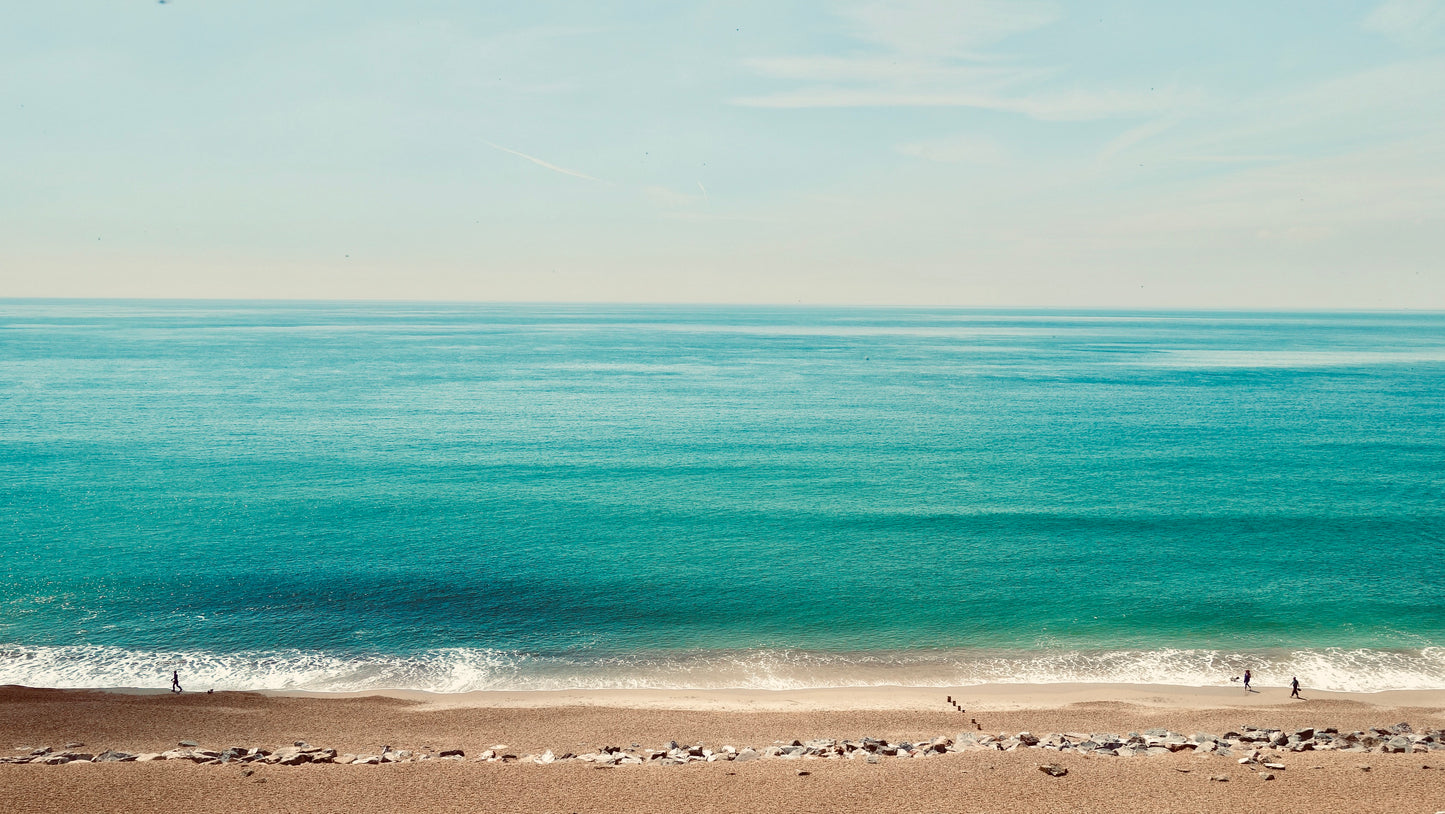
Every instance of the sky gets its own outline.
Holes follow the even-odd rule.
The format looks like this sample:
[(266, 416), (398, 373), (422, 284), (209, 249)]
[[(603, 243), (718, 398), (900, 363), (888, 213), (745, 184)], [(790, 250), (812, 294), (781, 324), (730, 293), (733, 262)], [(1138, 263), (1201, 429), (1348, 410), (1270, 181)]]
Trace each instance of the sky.
[(1217, 308), (1445, 308), (1445, 1), (1210, 3), (882, 0), (823, 2), (368, 2), (364, 0), (49, 0), (0, 8), (0, 297), (139, 297)]

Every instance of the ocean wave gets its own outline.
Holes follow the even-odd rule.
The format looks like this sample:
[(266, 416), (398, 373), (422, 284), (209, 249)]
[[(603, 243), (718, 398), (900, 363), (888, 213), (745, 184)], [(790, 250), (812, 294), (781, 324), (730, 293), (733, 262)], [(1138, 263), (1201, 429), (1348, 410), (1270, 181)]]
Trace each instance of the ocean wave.
[(1362, 692), (1407, 689), (1445, 689), (1445, 647), (1393, 650), (1328, 648), (1261, 651), (1186, 649), (1081, 651), (921, 650), (841, 653), (794, 650), (756, 650), (600, 655), (549, 655), (474, 648), (437, 649), (413, 655), (345, 654), (291, 650), (233, 653), (140, 650), (101, 646), (45, 646), (0, 645), (0, 683), (55, 688), (168, 687), (171, 670), (179, 670), (189, 689), (351, 691), (403, 689), (450, 693), (484, 690), (697, 689), (796, 689), (869, 686), (964, 686), (984, 684), (1118, 683), (1221, 687), (1250, 668), (1260, 685), (1284, 685), (1295, 675), (1311, 689)]

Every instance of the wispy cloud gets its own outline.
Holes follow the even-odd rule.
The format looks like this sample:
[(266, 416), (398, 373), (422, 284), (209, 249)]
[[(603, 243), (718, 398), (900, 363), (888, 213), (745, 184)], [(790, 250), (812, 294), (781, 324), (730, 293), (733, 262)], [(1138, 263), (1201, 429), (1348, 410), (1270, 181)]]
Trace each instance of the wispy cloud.
[(559, 166), (530, 155), (487, 141), (483, 141), (486, 145), (495, 149), (524, 159), (544, 168), (563, 174), (594, 182), (605, 183), (601, 179), (573, 170)]
[(898, 151), (905, 155), (938, 163), (954, 164), (997, 165), (1007, 160), (1009, 153), (995, 140), (968, 135), (962, 135), (949, 138), (908, 143), (899, 146)]
[(1445, 4), (1438, 0), (1386, 0), (1366, 17), (1362, 23), (1365, 28), (1385, 35), (1397, 40), (1411, 44), (1422, 42), (1445, 28)]
[(792, 56), (750, 60), (745, 64), (765, 76), (802, 83), (802, 87), (733, 99), (735, 105), (765, 108), (872, 107), (968, 107), (1016, 113), (1042, 120), (1087, 120), (1113, 116), (1156, 113), (1180, 102), (1178, 93), (1045, 85), (1065, 73), (1061, 67), (1022, 64), (985, 49), (1006, 38), (1047, 26), (1063, 16), (1052, 3), (987, 0), (887, 0), (850, 6), (840, 12), (852, 34), (869, 52), (850, 56)]
[(1107, 163), (1119, 154), (1170, 130), (1179, 124), (1180, 118), (1175, 116), (1154, 120), (1128, 130), (1108, 143), (1100, 153), (1098, 159), (1099, 164)]
[(734, 104), (751, 107), (776, 108), (877, 107), (967, 107), (1017, 113), (1045, 121), (1081, 121), (1121, 115), (1160, 113), (1178, 104), (1180, 100), (1173, 95), (1147, 92), (1071, 90), (1059, 92), (1011, 95), (979, 92), (968, 89), (936, 90), (907, 87), (857, 88), (820, 87), (760, 96), (734, 99)]
[(896, 52), (955, 58), (962, 57), (983, 58), (972, 50), (1013, 35), (1043, 27), (1061, 18), (1062, 14), (1056, 4), (1026, 0), (881, 0), (851, 6), (841, 11), (857, 38), (884, 46)]

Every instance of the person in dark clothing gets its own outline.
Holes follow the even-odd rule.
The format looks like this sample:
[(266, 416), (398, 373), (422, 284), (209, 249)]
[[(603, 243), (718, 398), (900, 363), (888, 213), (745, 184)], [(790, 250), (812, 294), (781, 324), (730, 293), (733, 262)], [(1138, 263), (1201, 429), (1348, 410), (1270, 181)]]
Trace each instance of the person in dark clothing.
[(1300, 686), (1297, 677), (1292, 677), (1292, 689), (1291, 698), (1302, 698), (1300, 695)]
[(1246, 669), (1243, 676), (1243, 683), (1247, 692), (1252, 691), (1250, 685), (1252, 677), (1252, 674), (1250, 670)]
[(179, 693), (183, 692), (179, 679), (178, 671), (173, 671), (171, 686), (171, 692), (175, 693)]

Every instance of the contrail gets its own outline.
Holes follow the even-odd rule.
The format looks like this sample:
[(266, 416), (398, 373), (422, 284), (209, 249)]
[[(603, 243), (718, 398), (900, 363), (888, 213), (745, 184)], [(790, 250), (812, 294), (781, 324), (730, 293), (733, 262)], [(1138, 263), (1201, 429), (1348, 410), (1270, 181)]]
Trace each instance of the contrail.
[(488, 141), (483, 141), (489, 146), (500, 151), (520, 157), (547, 169), (574, 177), (596, 182), (603, 182), (599, 179), (579, 172), (555, 165), (530, 155), (498, 145)]
[(705, 202), (710, 203), (710, 198), (708, 194), (706, 189), (700, 180), (698, 180), (697, 184), (699, 188), (702, 192)]

